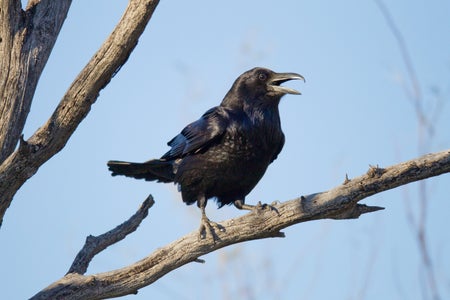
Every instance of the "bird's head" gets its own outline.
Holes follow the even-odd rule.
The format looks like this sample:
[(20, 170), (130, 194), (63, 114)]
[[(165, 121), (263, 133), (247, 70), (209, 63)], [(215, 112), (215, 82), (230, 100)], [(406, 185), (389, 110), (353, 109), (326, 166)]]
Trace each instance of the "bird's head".
[(229, 105), (243, 104), (243, 101), (269, 103), (278, 104), (279, 100), (286, 94), (301, 94), (300, 92), (294, 89), (280, 85), (289, 80), (301, 80), (306, 81), (302, 75), (295, 73), (277, 73), (269, 69), (257, 67), (250, 70), (244, 73), (236, 79), (230, 91), (229, 91), (222, 104), (231, 104)]

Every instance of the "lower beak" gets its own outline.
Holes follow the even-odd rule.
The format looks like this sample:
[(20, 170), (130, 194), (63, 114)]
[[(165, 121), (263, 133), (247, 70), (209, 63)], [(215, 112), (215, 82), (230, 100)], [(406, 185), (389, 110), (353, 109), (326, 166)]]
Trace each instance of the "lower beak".
[(294, 89), (283, 86), (281, 86), (281, 84), (287, 81), (294, 80), (303, 80), (305, 83), (305, 80), (303, 76), (299, 74), (295, 73), (276, 73), (274, 74), (273, 74), (269, 84), (275, 91), (284, 94), (301, 94), (300, 92)]

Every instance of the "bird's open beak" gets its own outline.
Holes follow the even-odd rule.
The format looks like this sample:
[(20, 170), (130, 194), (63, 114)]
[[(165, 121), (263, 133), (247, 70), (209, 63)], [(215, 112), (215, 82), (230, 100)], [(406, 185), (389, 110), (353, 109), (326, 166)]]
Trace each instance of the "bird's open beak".
[(299, 74), (295, 73), (274, 73), (271, 78), (269, 84), (273, 89), (275, 92), (285, 94), (295, 94), (299, 95), (302, 94), (298, 91), (294, 89), (283, 86), (281, 86), (281, 84), (287, 81), (292, 80), (303, 80), (305, 83), (305, 80), (303, 76)]

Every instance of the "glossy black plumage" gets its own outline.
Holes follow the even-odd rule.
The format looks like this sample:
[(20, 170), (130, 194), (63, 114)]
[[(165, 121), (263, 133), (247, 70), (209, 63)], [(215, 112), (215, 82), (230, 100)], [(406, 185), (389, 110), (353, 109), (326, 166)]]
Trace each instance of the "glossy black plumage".
[(278, 105), (282, 96), (286, 94), (301, 94), (295, 90), (279, 85), (286, 81), (294, 79), (304, 79), (301, 75), (294, 73), (277, 73), (264, 68), (254, 68), (239, 76), (219, 106), (211, 108), (198, 120), (188, 125), (167, 144), (172, 148), (160, 158), (141, 163), (132, 163), (116, 161), (107, 162), (112, 175), (121, 175), (153, 181), (178, 183), (183, 201), (188, 204), (197, 203), (204, 213), (207, 199), (216, 198), (219, 207), (233, 203), (241, 209), (246, 196), (255, 186), (262, 177), (270, 163), (275, 160), (283, 147), (285, 138), (281, 128)]

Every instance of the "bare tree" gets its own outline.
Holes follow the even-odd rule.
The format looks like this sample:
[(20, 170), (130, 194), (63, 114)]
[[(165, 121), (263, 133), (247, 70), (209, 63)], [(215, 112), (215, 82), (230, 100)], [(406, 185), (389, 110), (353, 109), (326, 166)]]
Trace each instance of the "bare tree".
[[(42, 165), (63, 148), (77, 127), (89, 112), (91, 105), (97, 100), (100, 90), (106, 86), (114, 75), (127, 60), (158, 4), (156, 0), (130, 0), (122, 17), (115, 29), (73, 82), (50, 118), (27, 140), (23, 139), (22, 133), (37, 84), (71, 4), (70, 0), (51, 1), (47, 0), (30, 0), (26, 8), (22, 9), (21, 0), (0, 0), (0, 96), (0, 220), (2, 220), (17, 191)], [(90, 275), (84, 275), (91, 260), (95, 255), (135, 230), (146, 216), (153, 203), (153, 197), (146, 199), (139, 210), (127, 221), (101, 236), (87, 238), (85, 245), (76, 257), (67, 274), (35, 295), (33, 299), (97, 299), (120, 296), (137, 292), (140, 288), (149, 285), (169, 272), (190, 262), (202, 262), (200, 256), (226, 246), (250, 240), (272, 237), (283, 237), (282, 229), (297, 223), (326, 218), (339, 219), (357, 218), (362, 214), (376, 211), (383, 208), (358, 204), (361, 200), (374, 194), (412, 182), (450, 172), (450, 150), (428, 155), (387, 168), (371, 167), (366, 174), (351, 180), (346, 178), (343, 184), (331, 190), (280, 203), (274, 203), (272, 210), (261, 208), (241, 217), (220, 223), (227, 231), (217, 233), (217, 240), (199, 240), (196, 232), (191, 233), (156, 251), (142, 260), (121, 269)]]

